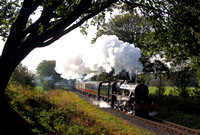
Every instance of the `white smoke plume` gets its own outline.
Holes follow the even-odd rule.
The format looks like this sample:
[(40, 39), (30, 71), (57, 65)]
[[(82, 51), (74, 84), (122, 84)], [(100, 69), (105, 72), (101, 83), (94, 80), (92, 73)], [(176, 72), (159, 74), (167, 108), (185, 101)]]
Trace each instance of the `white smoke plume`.
[(61, 72), (63, 77), (67, 79), (73, 79), (77, 78), (81, 79), (82, 74), (87, 74), (86, 78), (89, 78), (96, 74), (100, 74), (103, 71), (109, 72), (114, 68), (116, 74), (120, 72), (122, 69), (126, 69), (131, 74), (135, 73), (142, 70), (142, 64), (138, 61), (141, 56), (141, 52), (139, 48), (135, 48), (133, 44), (125, 43), (124, 42), (119, 40), (116, 36), (103, 36), (99, 38), (98, 39), (95, 44), (84, 45), (80, 48), (73, 49), (69, 51), (66, 55), (65, 60), (59, 61), (57, 60), (56, 64), (57, 63), (56, 67), (59, 72)]
[(102, 101), (92, 100), (90, 101), (95, 105), (100, 107), (101, 108), (111, 108), (111, 105), (110, 104), (106, 102), (101, 100)]

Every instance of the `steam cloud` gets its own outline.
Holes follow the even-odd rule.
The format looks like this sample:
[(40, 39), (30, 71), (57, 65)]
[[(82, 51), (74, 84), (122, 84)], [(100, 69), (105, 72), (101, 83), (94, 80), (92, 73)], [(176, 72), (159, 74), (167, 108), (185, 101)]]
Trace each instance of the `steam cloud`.
[(142, 70), (142, 65), (139, 61), (140, 56), (141, 58), (141, 53), (139, 48), (135, 48), (133, 44), (125, 43), (124, 42), (119, 40), (116, 36), (103, 36), (99, 38), (98, 39), (94, 45), (88, 44), (90, 45), (84, 45), (84, 47), (74, 48), (70, 50), (71, 51), (66, 54), (67, 55), (65, 59), (65, 60), (55, 62), (57, 63), (56, 67), (59, 73), (60, 72), (61, 72), (63, 77), (67, 79), (75, 79), (79, 78), (80, 80), (83, 74), (87, 74), (86, 78), (84, 79), (89, 78), (96, 74), (100, 74), (104, 71), (109, 72), (114, 68), (116, 74), (120, 72), (123, 69), (127, 70), (131, 74), (135, 73)]

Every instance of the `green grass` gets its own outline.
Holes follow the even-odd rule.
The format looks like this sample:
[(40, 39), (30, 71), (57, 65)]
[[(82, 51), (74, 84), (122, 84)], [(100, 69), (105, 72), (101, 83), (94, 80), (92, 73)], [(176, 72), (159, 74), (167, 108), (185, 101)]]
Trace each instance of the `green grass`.
[(199, 130), (200, 132), (200, 116), (196, 114), (190, 114), (179, 111), (167, 110), (162, 110), (164, 111), (159, 111), (158, 115), (156, 117), (167, 120), (168, 121), (170, 121), (174, 123), (180, 124), (187, 127)]
[(22, 88), (21, 86), (16, 86), (12, 85), (8, 87), (7, 92), (10, 98), (10, 103), (11, 107), (15, 109), (22, 116), (34, 126), (33, 131), (38, 134), (139, 134), (152, 134), (147, 131), (145, 131), (136, 127), (121, 119), (114, 116), (109, 113), (99, 110), (96, 106), (89, 103), (80, 98), (75, 93), (68, 91), (61, 90), (57, 90), (45, 92), (39, 87), (34, 91), (27, 89)]
[[(168, 95), (173, 93), (173, 96), (177, 96), (178, 95), (174, 92), (172, 92), (176, 90), (173, 90), (177, 87), (165, 87), (165, 91), (164, 95)], [(157, 88), (152, 86), (150, 86), (149, 89), (149, 94), (155, 94), (155, 92)], [(190, 90), (196, 89), (193, 87), (189, 87)]]
[(90, 104), (81, 99), (76, 95), (73, 96), (73, 97), (78, 104), (79, 102), (79, 108), (83, 109), (83, 110), (92, 116), (95, 117), (98, 123), (101, 123), (102, 126), (105, 126), (109, 128), (113, 135), (114, 134), (147, 134), (147, 131), (146, 133), (140, 129), (136, 127), (134, 127), (127, 122), (121, 119), (114, 116), (109, 113), (99, 110), (97, 106)]
[(40, 92), (44, 91), (42, 86), (37, 86), (35, 89)]
[[(191, 128), (195, 129), (200, 130), (200, 115), (199, 117), (200, 109), (200, 97), (196, 96), (190, 96), (186, 98), (184, 98), (175, 94), (169, 91), (175, 89), (172, 87), (166, 87), (166, 90), (163, 96), (161, 96), (155, 95), (155, 93), (156, 87), (149, 87), (150, 98), (152, 98), (155, 107), (155, 111), (158, 112), (158, 116), (157, 114), (156, 117), (169, 121), (185, 126)], [(190, 87), (189, 89), (191, 90), (195, 88)], [(170, 93), (170, 97), (169, 95)]]
[[(155, 92), (157, 88), (152, 86), (150, 86), (149, 89), (149, 94), (155, 94)], [(170, 91), (171, 90), (175, 89), (172, 87), (165, 87), (166, 91), (165, 91), (164, 95), (169, 95)]]

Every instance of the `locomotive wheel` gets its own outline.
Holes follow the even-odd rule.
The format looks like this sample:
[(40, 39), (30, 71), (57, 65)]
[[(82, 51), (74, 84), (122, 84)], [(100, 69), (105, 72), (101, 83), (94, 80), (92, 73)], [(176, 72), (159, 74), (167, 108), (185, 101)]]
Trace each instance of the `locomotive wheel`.
[(112, 108), (116, 108), (116, 97), (114, 96), (112, 96), (111, 105)]
[(117, 101), (114, 102), (114, 107), (115, 109), (119, 109), (119, 105)]
[(125, 107), (125, 112), (130, 113), (128, 112), (132, 112), (132, 108), (129, 106), (127, 107)]

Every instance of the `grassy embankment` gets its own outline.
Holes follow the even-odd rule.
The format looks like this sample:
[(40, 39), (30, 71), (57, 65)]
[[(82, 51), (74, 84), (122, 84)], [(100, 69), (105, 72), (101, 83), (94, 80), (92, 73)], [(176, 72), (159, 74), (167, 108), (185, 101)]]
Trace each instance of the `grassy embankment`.
[[(175, 91), (174, 93), (174, 88), (176, 87), (165, 87), (165, 90), (164, 95), (169, 95), (178, 96), (178, 95)], [(149, 94), (155, 94), (155, 92), (157, 88), (152, 86), (150, 86), (149, 89)], [(190, 90), (195, 89), (194, 87), (191, 87), (189, 88)], [(191, 93), (192, 95), (192, 92)], [(173, 93), (173, 94), (172, 95), (172, 93)]]
[(19, 86), (10, 86), (7, 91), (7, 93), (10, 98), (10, 105), (24, 117), (28, 121), (33, 125), (33, 132), (40, 134), (48, 133), (51, 134), (143, 134), (151, 134), (151, 133), (138, 128), (131, 125), (125, 121), (110, 114), (102, 111), (98, 109), (95, 105), (90, 104), (82, 99), (74, 93), (69, 91), (59, 90), (44, 92), (42, 90), (38, 90), (32, 91), (28, 89), (24, 89)]
[(155, 104), (155, 111), (159, 112), (157, 113), (159, 114), (155, 116), (162, 119), (163, 119), (179, 124), (195, 129), (200, 130), (200, 114), (199, 116), (200, 110), (200, 97), (188, 96), (190, 97), (185, 98), (185, 99), (177, 95), (175, 95), (171, 94), (170, 90), (173, 90), (173, 87), (166, 87), (166, 90), (163, 96), (159, 97), (155, 95), (155, 91), (156, 87), (149, 87), (149, 92), (151, 95)]

